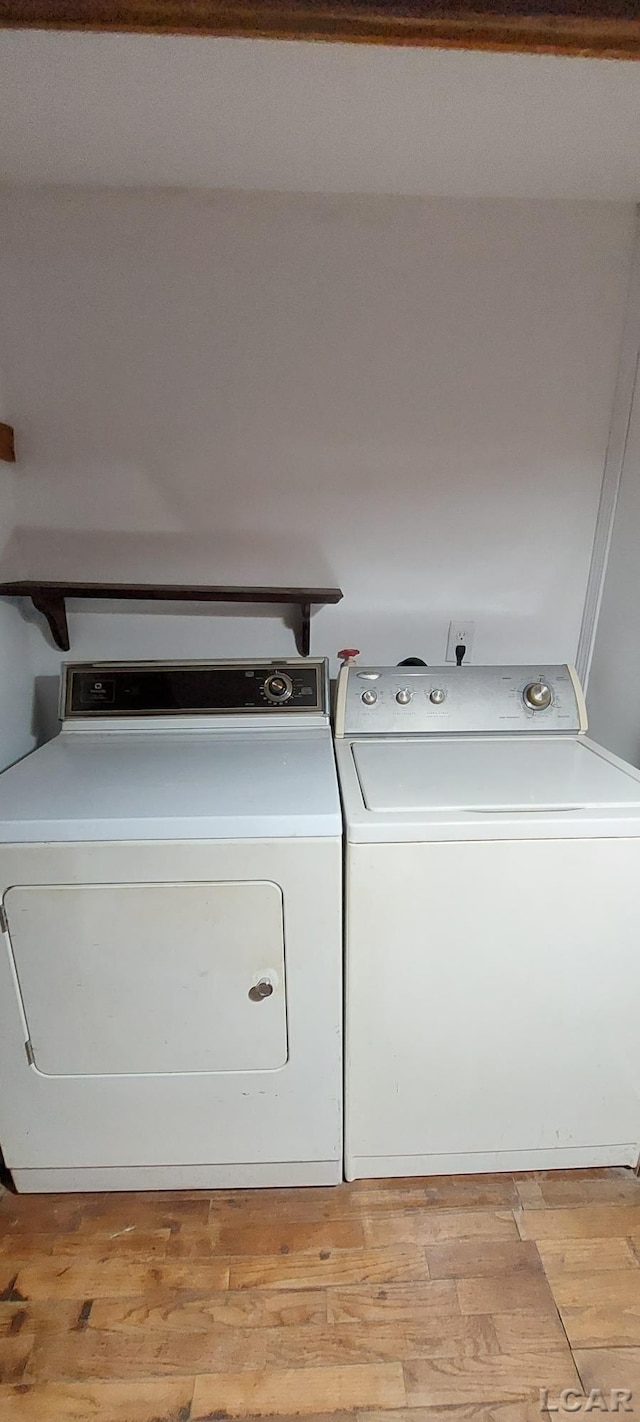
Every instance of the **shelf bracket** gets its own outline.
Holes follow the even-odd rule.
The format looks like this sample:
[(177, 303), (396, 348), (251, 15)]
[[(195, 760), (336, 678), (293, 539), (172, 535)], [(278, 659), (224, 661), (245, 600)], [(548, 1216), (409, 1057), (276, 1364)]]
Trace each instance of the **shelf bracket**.
[(70, 643), (65, 598), (64, 594), (48, 590), (33, 589), (30, 594), (33, 605), (46, 619), (55, 644), (60, 649), (64, 651), (70, 651)]
[(0, 422), (0, 460), (13, 463), (15, 462), (15, 452), (14, 431), (12, 427), (4, 422)]
[(299, 652), (302, 657), (309, 657), (310, 649), (310, 639), (311, 605), (308, 601), (300, 604), (300, 625), (299, 634), (296, 639)]

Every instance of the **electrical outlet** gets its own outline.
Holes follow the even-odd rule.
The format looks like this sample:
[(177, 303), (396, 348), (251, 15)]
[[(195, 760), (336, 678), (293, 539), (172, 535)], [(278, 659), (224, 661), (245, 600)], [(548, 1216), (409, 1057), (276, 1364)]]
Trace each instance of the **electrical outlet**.
[(475, 623), (465, 618), (460, 618), (449, 623), (446, 651), (446, 663), (456, 663), (456, 647), (461, 644), (466, 647), (464, 661), (465, 665), (472, 660), (472, 652), (475, 629)]

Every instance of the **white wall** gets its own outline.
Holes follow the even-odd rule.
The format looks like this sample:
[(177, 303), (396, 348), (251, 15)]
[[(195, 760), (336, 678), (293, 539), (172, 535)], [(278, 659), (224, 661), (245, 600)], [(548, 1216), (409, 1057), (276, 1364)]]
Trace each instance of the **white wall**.
[[(344, 644), (359, 646), (368, 660), (394, 660), (411, 653), (442, 662), (449, 616), (464, 613), (477, 621), (476, 661), (567, 659), (575, 655), (601, 481), (634, 227), (632, 206), (582, 203), (326, 197), (13, 188), (2, 191), (3, 325), (10, 354), (11, 401), (21, 440), (20, 517), (24, 572), (33, 576), (342, 585), (346, 600), (314, 617), (312, 650), (332, 654)], [(202, 656), (294, 653), (291, 631), (274, 617), (120, 613), (100, 607), (95, 613), (72, 611), (72, 656)], [(60, 659), (35, 626), (30, 630), (39, 673), (54, 676)]]
[[(33, 674), (30, 657), (28, 627), (19, 607), (7, 601), (0, 600), (0, 770), (17, 760), (34, 746), (34, 697)], [(0, 555), (7, 578), (18, 573), (17, 567), (11, 565), (11, 556), (8, 550), (13, 535), (16, 509), (16, 480), (12, 465), (0, 462)], [(0, 370), (0, 418), (10, 422), (10, 414), (6, 401), (2, 375)]]
[(636, 390), (612, 536), (588, 688), (589, 731), (594, 738), (635, 765), (640, 766), (640, 382)]
[[(27, 623), (23, 620), (19, 607), (0, 600), (0, 770), (17, 760), (34, 746), (35, 721), (33, 673), (30, 654), (30, 642)], [(12, 528), (12, 499), (11, 478), (0, 464), (0, 547)]]
[(640, 87), (634, 60), (611, 63), (555, 54), (495, 54), (384, 44), (310, 44), (304, 41), (142, 34), (54, 33), (50, 30), (3, 30), (0, 42), (0, 177), (10, 182), (105, 183), (116, 188), (229, 188), (279, 192), (407, 193), (514, 198), (590, 198), (634, 202), (640, 197)]
[(635, 60), (606, 63), (596, 59), (367, 44), (336, 44), (218, 37), (5, 30), (0, 35), (0, 178), (19, 182), (104, 184), (116, 187), (181, 187), (319, 193), (370, 193), (637, 201), (640, 196), (640, 88)]

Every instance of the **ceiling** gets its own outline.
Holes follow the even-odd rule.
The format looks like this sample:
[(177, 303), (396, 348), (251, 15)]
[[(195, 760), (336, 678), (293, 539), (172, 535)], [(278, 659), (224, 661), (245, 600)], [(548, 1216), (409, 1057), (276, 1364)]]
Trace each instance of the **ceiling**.
[(373, 46), (242, 39), (0, 30), (0, 179), (24, 183), (172, 186), (311, 192), (516, 196), (640, 200), (640, 65), (633, 62)]

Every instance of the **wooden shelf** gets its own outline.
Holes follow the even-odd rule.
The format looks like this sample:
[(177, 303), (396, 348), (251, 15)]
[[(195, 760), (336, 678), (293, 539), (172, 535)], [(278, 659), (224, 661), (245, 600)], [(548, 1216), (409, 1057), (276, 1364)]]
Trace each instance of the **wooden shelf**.
[(96, 584), (30, 580), (0, 583), (0, 597), (29, 598), (34, 606), (46, 619), (56, 646), (65, 651), (70, 649), (66, 604), (66, 599), (209, 602), (227, 603), (297, 605), (300, 610), (300, 623), (296, 641), (301, 656), (308, 656), (310, 649), (310, 622), (312, 605), (336, 604), (343, 598), (340, 588), (295, 588), (163, 585), (151, 584)]
[(553, 53), (633, 59), (640, 58), (640, 21), (635, 0), (382, 0), (258, 0), (121, 0), (117, 5), (103, 0), (0, 0), (0, 27), (191, 34), (374, 43), (486, 50)]

